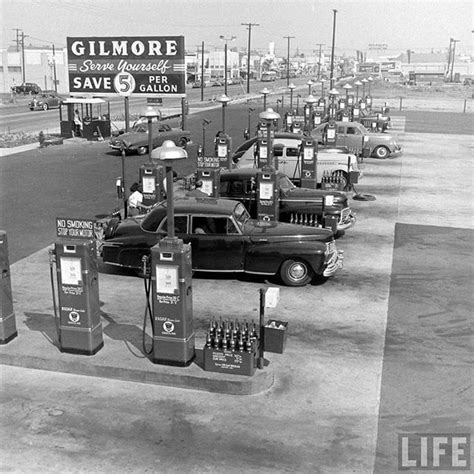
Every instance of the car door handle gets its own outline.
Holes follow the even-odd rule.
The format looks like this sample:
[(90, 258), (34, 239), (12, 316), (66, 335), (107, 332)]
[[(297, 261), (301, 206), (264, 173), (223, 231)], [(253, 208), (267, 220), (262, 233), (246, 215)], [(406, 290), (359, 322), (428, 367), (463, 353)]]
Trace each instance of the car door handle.
[(261, 238), (260, 237), (259, 242), (264, 243), (268, 243), (268, 239)]

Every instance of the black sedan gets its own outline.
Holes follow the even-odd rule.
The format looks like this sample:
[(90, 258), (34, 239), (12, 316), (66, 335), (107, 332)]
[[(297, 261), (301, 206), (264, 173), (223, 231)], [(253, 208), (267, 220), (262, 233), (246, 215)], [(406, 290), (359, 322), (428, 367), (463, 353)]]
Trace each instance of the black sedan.
[[(262, 224), (251, 219), (243, 204), (238, 201), (200, 198), (184, 198), (175, 200), (174, 205), (176, 235), (186, 243), (190, 243), (192, 251), (192, 267), (194, 271), (211, 272), (239, 272), (271, 276), (278, 275), (287, 286), (303, 286), (311, 282), (315, 277), (324, 278), (333, 276), (342, 265), (343, 259), (342, 252), (337, 251), (332, 232), (326, 229), (283, 223)], [(142, 257), (150, 254), (150, 248), (167, 235), (166, 202), (160, 202), (147, 215), (123, 220), (113, 219), (108, 222), (103, 239), (100, 243), (102, 258), (104, 263), (135, 269), (139, 274), (142, 270)]]
[[(294, 223), (310, 226), (324, 226), (327, 217), (333, 217), (337, 222), (337, 231), (340, 233), (352, 227), (355, 223), (356, 219), (348, 203), (347, 197), (343, 192), (329, 191), (296, 187), (285, 174), (278, 172), (276, 177), (279, 194), (279, 221), (283, 222)], [(252, 168), (241, 168), (243, 169), (227, 170), (220, 173), (220, 197), (238, 200), (244, 204), (252, 217), (257, 217), (257, 201), (256, 180), (258, 169)]]

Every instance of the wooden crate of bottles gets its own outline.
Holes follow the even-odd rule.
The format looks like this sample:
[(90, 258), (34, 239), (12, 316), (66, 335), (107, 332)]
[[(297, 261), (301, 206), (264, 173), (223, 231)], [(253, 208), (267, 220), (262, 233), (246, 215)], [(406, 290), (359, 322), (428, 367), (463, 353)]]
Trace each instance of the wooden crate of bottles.
[(257, 367), (259, 340), (257, 327), (254, 323), (240, 322), (237, 320), (229, 320), (223, 321), (219, 321), (211, 320), (206, 337), (206, 341), (204, 349), (204, 370), (209, 371), (240, 375), (254, 375)]
[(343, 177), (342, 172), (336, 172), (335, 174), (331, 174), (327, 171), (324, 171), (321, 182), (321, 189), (325, 190), (342, 191), (344, 190), (345, 184)]

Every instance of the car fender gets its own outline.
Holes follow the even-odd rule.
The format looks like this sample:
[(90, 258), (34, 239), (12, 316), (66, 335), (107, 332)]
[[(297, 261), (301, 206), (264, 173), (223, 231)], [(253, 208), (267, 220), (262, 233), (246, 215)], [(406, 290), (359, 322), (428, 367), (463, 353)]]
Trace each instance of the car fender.
[(292, 259), (304, 260), (308, 264), (315, 274), (321, 274), (324, 266), (326, 246), (324, 242), (318, 242), (314, 241), (306, 242), (267, 242), (262, 238), (259, 245), (254, 246), (248, 249), (245, 257), (244, 270), (251, 273), (274, 274), (278, 272), (281, 265), (285, 260)]

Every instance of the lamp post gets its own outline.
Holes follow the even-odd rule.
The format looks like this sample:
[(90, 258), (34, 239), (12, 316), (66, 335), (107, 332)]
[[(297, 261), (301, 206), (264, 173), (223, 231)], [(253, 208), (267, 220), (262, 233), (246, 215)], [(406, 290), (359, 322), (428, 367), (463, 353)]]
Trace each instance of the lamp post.
[(357, 82), (354, 82), (354, 84), (356, 87), (356, 103), (358, 102), (359, 92), (359, 88), (362, 84), (363, 83), (359, 81), (355, 81)]
[(224, 94), (227, 95), (227, 51), (228, 47), (227, 45), (228, 41), (232, 41), (236, 39), (236, 36), (232, 36), (228, 38), (223, 35), (219, 35), (220, 41), (221, 40), (225, 42), (225, 46), (224, 51), (225, 51), (224, 58), (224, 83), (225, 81), (224, 90)]
[(368, 82), (368, 93), (369, 97), (371, 93), (371, 84), (373, 81), (375, 79), (371, 77), (373, 76), (370, 76), (367, 78)]
[(297, 100), (296, 115), (300, 114), (299, 113), (299, 100), (301, 97), (301, 96), (299, 93), (297, 96)]
[(346, 91), (346, 105), (348, 102), (348, 94), (350, 89), (352, 89), (352, 86), (348, 83), (347, 83), (343, 86), (343, 89), (347, 90)]
[(290, 111), (292, 111), (293, 107), (293, 94), (294, 90), (296, 87), (292, 82), (288, 87), (290, 91)]
[(339, 93), (335, 88), (332, 88), (329, 92), (331, 105), (330, 106), (330, 119), (334, 119), (335, 117), (335, 97), (340, 94)]
[(307, 118), (305, 113), (305, 116), (306, 128), (310, 130), (310, 132), (313, 128), (314, 121), (313, 120), (313, 107), (317, 100), (314, 96), (310, 94), (304, 101), (308, 106), (308, 116)]
[(334, 87), (335, 80), (334, 75), (334, 57), (335, 41), (336, 19), (337, 10), (333, 8), (333, 25), (332, 46), (331, 58), (330, 77), (330, 89), (333, 89)]
[(247, 133), (245, 134), (245, 138), (246, 140), (250, 139), (251, 121), (251, 115), (252, 113), (255, 109), (251, 107), (248, 107), (248, 124)]
[(152, 120), (155, 118), (161, 119), (161, 113), (150, 106), (146, 107), (148, 108), (139, 116), (146, 118), (148, 123), (148, 146), (149, 162), (152, 163), (152, 156), (151, 156), (153, 148), (152, 131)]
[(265, 121), (267, 126), (267, 157), (269, 166), (274, 167), (273, 144), (273, 138), (272, 138), (274, 126), (274, 122), (282, 117), (271, 108), (269, 108), (259, 114), (259, 118)]
[(264, 112), (266, 109), (266, 99), (267, 95), (271, 92), (268, 88), (265, 87), (262, 91), (259, 92), (263, 95), (263, 106)]
[(364, 100), (365, 96), (365, 86), (368, 82), (369, 81), (365, 78), (364, 78), (361, 80), (363, 88), (362, 91), (362, 97)]
[(222, 104), (222, 132), (226, 133), (225, 132), (225, 109), (227, 105), (227, 103), (231, 100), (227, 95), (223, 94), (217, 98), (218, 99), (216, 100)]
[(206, 135), (205, 130), (206, 132), (206, 126), (212, 122), (211, 120), (203, 119), (202, 122), (202, 156), (205, 156), (205, 141)]
[(320, 80), (321, 84), (321, 97), (324, 98), (324, 83), (327, 81), (323, 78)]
[(166, 178), (167, 213), (168, 239), (175, 239), (174, 212), (173, 189), (173, 178), (172, 163), (177, 160), (186, 159), (188, 156), (187, 152), (182, 148), (176, 146), (174, 142), (170, 140), (167, 140), (163, 142), (162, 146), (155, 149), (151, 154), (153, 159), (165, 162)]
[(312, 86), (314, 83), (311, 79), (307, 81), (308, 89), (308, 95), (312, 95)]

